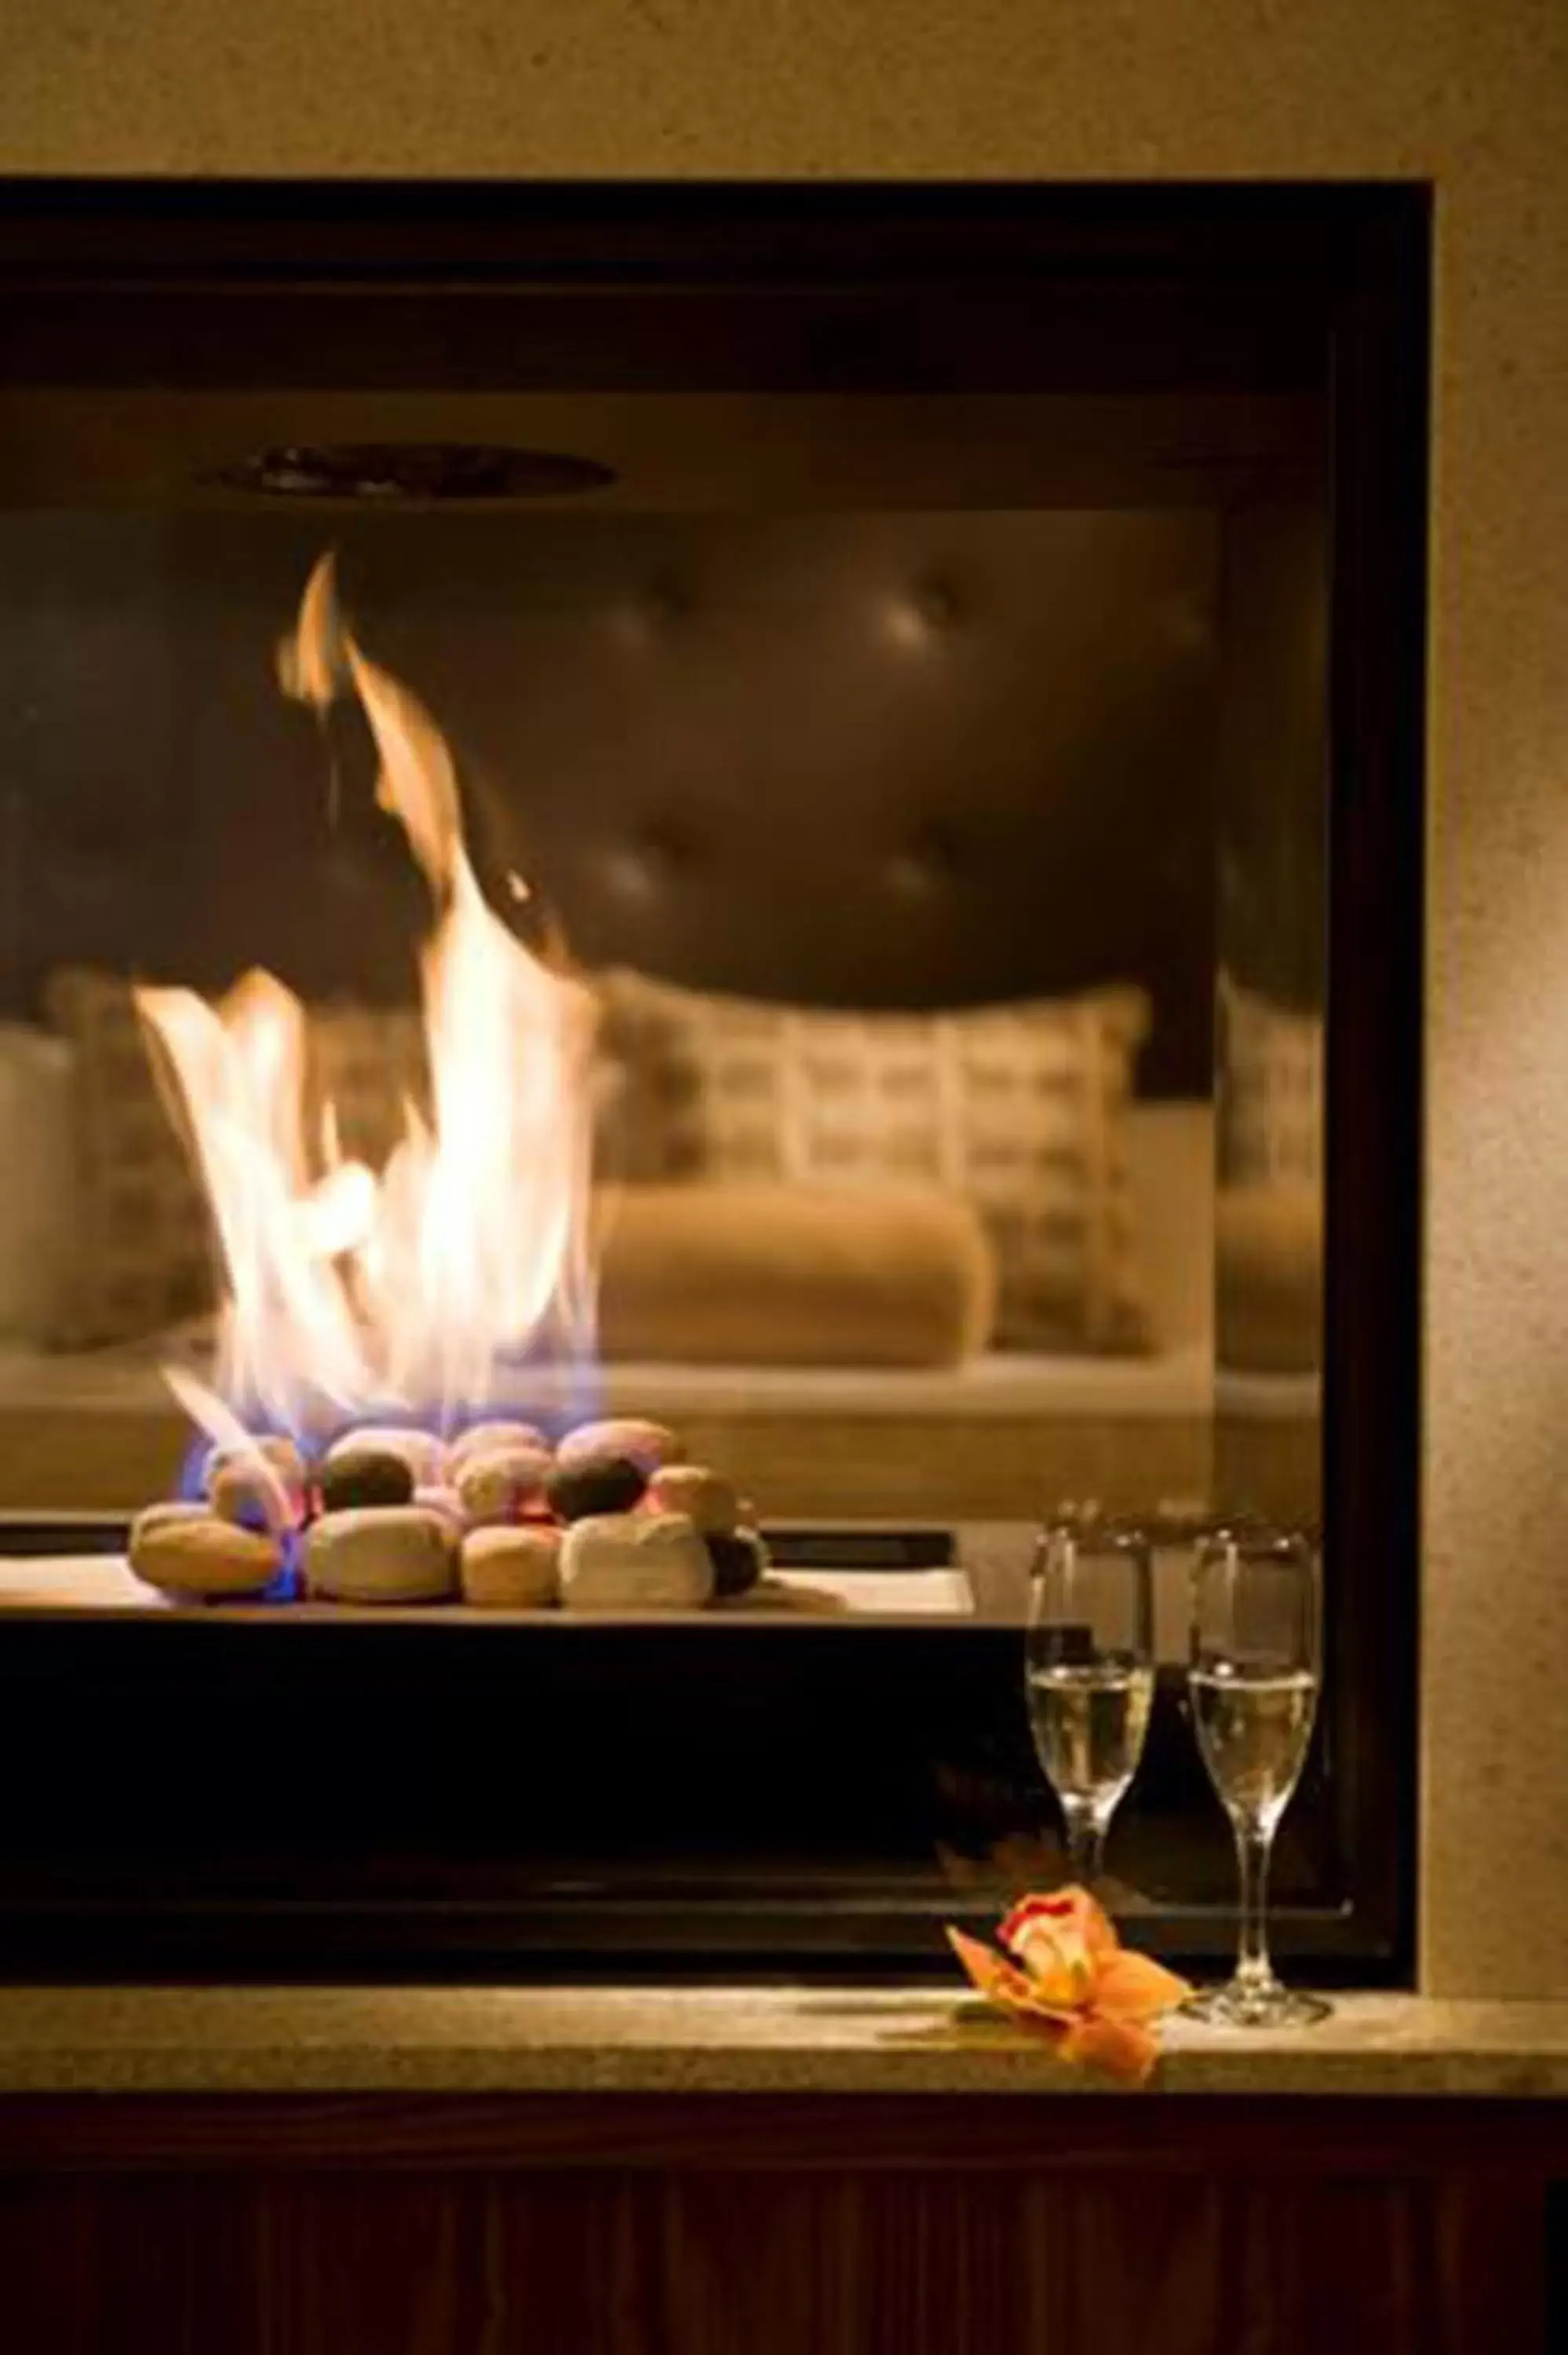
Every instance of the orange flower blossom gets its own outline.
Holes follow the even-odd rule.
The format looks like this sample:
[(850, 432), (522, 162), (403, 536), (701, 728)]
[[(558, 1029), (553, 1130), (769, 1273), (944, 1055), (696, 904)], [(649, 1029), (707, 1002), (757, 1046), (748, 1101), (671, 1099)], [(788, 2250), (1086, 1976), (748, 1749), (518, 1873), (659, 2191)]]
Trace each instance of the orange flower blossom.
[(1152, 2071), (1160, 2048), (1152, 2022), (1192, 1993), (1188, 1983), (1150, 1957), (1123, 1947), (1107, 1915), (1086, 1889), (1074, 1885), (1048, 1895), (1030, 1894), (1018, 1901), (999, 1927), (1000, 1952), (949, 1926), (947, 1935), (959, 1962), (980, 1994), (1017, 2023), (1045, 2037), (1062, 2060), (1099, 2068), (1128, 2082), (1142, 2083)]

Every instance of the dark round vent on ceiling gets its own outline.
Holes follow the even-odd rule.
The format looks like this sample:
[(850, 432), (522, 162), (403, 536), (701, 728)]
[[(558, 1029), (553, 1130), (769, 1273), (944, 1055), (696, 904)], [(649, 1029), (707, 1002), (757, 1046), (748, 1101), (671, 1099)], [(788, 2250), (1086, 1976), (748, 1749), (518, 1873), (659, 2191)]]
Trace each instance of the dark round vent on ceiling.
[(614, 469), (576, 454), (491, 444), (425, 442), (283, 444), (261, 451), (217, 470), (203, 479), (218, 486), (267, 496), (376, 503), (445, 501), (502, 501), (553, 496), (601, 489), (616, 480)]

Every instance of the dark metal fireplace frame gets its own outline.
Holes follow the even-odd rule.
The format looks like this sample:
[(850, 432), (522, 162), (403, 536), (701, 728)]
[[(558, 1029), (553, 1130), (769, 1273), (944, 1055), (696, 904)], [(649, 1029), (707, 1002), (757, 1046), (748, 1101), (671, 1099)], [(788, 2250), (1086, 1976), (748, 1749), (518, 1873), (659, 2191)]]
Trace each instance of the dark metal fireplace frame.
[[(499, 336), (526, 339), (528, 380), (543, 387), (988, 390), (1113, 380), (1154, 337), (1178, 377), (1181, 353), (1225, 340), (1245, 374), (1248, 338), (1319, 336), (1329, 350), (1332, 536), (1325, 1476), (1329, 1672), (1321, 1738), (1333, 1870), (1321, 1904), (1284, 1913), (1277, 1945), (1320, 1977), (1407, 1981), (1414, 1966), (1419, 1523), (1425, 581), (1430, 208), (1417, 186), (766, 187), (7, 184), (0, 186), (0, 382), (238, 385), (260, 353), (277, 383), (457, 387), (485, 382)], [(749, 1908), (708, 1891), (478, 1891), (431, 1849), (438, 1798), (460, 1792), (475, 1706), (503, 1708), (525, 1635), (504, 1629), (293, 1629), (36, 1621), (0, 1627), (0, 1741), (9, 1803), (0, 1852), (0, 1969), (11, 1975), (476, 1975), (926, 1970), (939, 1955), (937, 1902), (870, 1877), (838, 1907)], [(279, 1854), (315, 1812), (318, 1764), (295, 1740), (303, 1689), (331, 1690), (344, 1736), (334, 1774), (399, 1697), (419, 1721), (422, 1795), (403, 1881), (344, 1872), (332, 1892), (228, 1873), (217, 1898), (203, 1865), (224, 1839), (207, 1744), (230, 1706), (275, 1729), (276, 1749), (249, 1764), (277, 1783)], [(136, 1706), (167, 1708), (182, 1685), (194, 1702), (186, 1782), (146, 1788), (146, 1846), (63, 1863), (51, 1848), (51, 1780), (137, 1776)], [(702, 1639), (702, 1675), (766, 1686), (771, 1631), (736, 1625)], [(1150, 1916), (1139, 1934), (1193, 1961), (1224, 1954), (1230, 1924), (1220, 1912)], [(980, 1630), (959, 1678), (981, 1707), (1001, 1636)], [(911, 1673), (937, 1697), (952, 1675), (928, 1646)], [(627, 1668), (624, 1638), (601, 1631), (610, 1685)], [(365, 1806), (397, 1806), (399, 1784), (369, 1777)], [(694, 1665), (661, 1637), (659, 1672), (690, 1677)], [(171, 1828), (197, 1826), (172, 1865)]]

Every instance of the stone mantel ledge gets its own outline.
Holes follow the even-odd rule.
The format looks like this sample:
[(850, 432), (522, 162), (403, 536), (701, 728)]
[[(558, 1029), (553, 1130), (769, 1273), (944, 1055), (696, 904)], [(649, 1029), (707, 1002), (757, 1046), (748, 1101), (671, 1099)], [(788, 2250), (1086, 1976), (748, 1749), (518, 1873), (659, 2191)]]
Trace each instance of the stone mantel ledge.
[[(827, 1988), (0, 1988), (0, 2098), (8, 2094), (608, 2093), (647, 2094), (1033, 2094), (1088, 2090), (1088, 2082), (1001, 2022), (958, 2019), (959, 1999), (938, 1992)], [(1568, 2003), (1441, 2001), (1408, 1996), (1346, 1994), (1322, 2026), (1279, 2035), (1213, 2030), (1172, 2020), (1156, 2085), (1178, 2094), (1568, 2096)]]

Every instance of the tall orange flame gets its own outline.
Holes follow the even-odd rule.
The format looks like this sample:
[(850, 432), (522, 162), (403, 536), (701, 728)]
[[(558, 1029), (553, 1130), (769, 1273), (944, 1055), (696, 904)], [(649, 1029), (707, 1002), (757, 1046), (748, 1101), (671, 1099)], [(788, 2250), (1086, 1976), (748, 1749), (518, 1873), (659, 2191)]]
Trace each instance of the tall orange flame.
[(224, 1272), (218, 1382), (223, 1400), (240, 1415), (298, 1433), (397, 1405), (444, 1425), (494, 1399), (500, 1361), (537, 1347), (577, 1359), (592, 1348), (593, 1284), (588, 1246), (593, 1010), (588, 992), (532, 954), (490, 908), (468, 858), (455, 768), (434, 722), (408, 689), (365, 656), (341, 619), (330, 556), (313, 570), (279, 666), (284, 690), (323, 710), (342, 691), (358, 696), (380, 755), (377, 800), (400, 824), (431, 890), (435, 922), (420, 954), (423, 1023), (430, 1077), (430, 1119), (406, 1103), (401, 1138), (379, 1173), (341, 1156), (335, 1107), (326, 1105), (314, 1164), (305, 1138), (306, 1016), (297, 998), (267, 972), (249, 973), (216, 1007), (183, 988), (139, 988), (137, 1007), (168, 1059), (214, 1213)]

